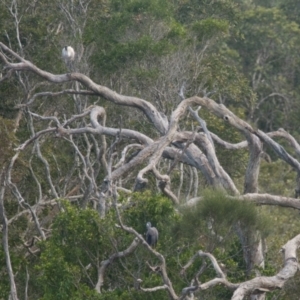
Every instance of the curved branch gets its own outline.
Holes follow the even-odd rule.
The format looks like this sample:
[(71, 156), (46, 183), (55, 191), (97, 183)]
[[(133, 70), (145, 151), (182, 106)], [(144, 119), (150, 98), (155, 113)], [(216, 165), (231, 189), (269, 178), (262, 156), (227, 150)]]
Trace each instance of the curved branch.
[(266, 277), (268, 276), (260, 276), (250, 280), (240, 283), (235, 284), (228, 281), (225, 274), (220, 267), (217, 261), (213, 255), (209, 253), (206, 253), (200, 250), (195, 254), (183, 268), (183, 272), (193, 263), (197, 256), (209, 258), (217, 274), (218, 279), (217, 277), (205, 283), (196, 286), (192, 286), (184, 289), (182, 293), (185, 294), (187, 290), (191, 289), (194, 291), (207, 289), (214, 286), (218, 284), (222, 284), (232, 290), (235, 290), (231, 299), (234, 300), (242, 300), (247, 296), (251, 294), (260, 293), (264, 293), (275, 289), (282, 288), (288, 279), (293, 278), (298, 270), (297, 248), (300, 248), (300, 234), (295, 237), (286, 243), (281, 249), (284, 255), (284, 265), (282, 269), (274, 276)]
[(149, 102), (139, 98), (135, 97), (125, 96), (117, 93), (106, 87), (97, 84), (88, 77), (80, 73), (72, 73), (55, 75), (44, 70), (40, 69), (29, 61), (22, 58), (16, 53), (9, 48), (7, 46), (0, 42), (0, 46), (3, 50), (8, 52), (14, 57), (21, 61), (20, 63), (9, 63), (4, 55), (0, 55), (5, 64), (5, 68), (10, 69), (16, 70), (31, 71), (43, 78), (51, 82), (56, 83), (62, 83), (70, 81), (77, 81), (81, 83), (91, 91), (97, 95), (102, 97), (118, 105), (130, 106), (137, 108), (143, 112), (150, 121), (156, 128), (161, 134), (165, 134), (168, 128), (168, 121), (165, 115), (164, 115), (157, 110), (156, 107)]
[(104, 275), (107, 267), (111, 264), (112, 264), (115, 259), (125, 257), (129, 255), (135, 251), (140, 242), (140, 240), (136, 237), (128, 248), (123, 251), (122, 251), (115, 253), (108, 258), (108, 259), (101, 262), (100, 267), (98, 267), (98, 280), (96, 285), (95, 288), (98, 293), (101, 293), (101, 287), (103, 286), (104, 280)]
[[(177, 124), (179, 119), (190, 105), (195, 104), (205, 105), (217, 115), (221, 115), (225, 120), (229, 121), (240, 130), (242, 130), (248, 140), (253, 140), (254, 138), (249, 132), (245, 130), (245, 126), (241, 123), (243, 122), (223, 106), (216, 104), (213, 100), (206, 98), (194, 97), (183, 100), (173, 112), (171, 118), (169, 125), (165, 115), (161, 114), (152, 104), (140, 98), (124, 96), (117, 93), (92, 81), (89, 77), (79, 73), (72, 73), (59, 75), (55, 75), (44, 71), (38, 68), (30, 62), (21, 58), (1, 42), (0, 46), (3, 50), (7, 51), (21, 62), (15, 64), (6, 62), (6, 68), (17, 70), (29, 70), (51, 82), (55, 82), (60, 83), (68, 81), (77, 81), (81, 83), (91, 91), (100, 96), (116, 104), (135, 107), (141, 110), (154, 125), (161, 134), (165, 134), (159, 142), (153, 145), (153, 147), (145, 158), (149, 158), (148, 166), (141, 170), (138, 175), (139, 181), (144, 181), (144, 174), (153, 169), (161, 156), (164, 150), (171, 142), (177, 130)], [(257, 185), (257, 179), (260, 156), (256, 154), (260, 148), (255, 146), (258, 145), (254, 142), (250, 144), (250, 148), (252, 147), (251, 155), (249, 163), (249, 170), (246, 175), (246, 184), (245, 191), (252, 191)], [(204, 173), (207, 179), (213, 183), (215, 181), (217, 185), (223, 186), (218, 177), (217, 179), (212, 173), (209, 178), (209, 170), (205, 169)], [(248, 124), (244, 122), (248, 127)]]
[(243, 200), (252, 202), (261, 205), (271, 205), (284, 207), (288, 207), (300, 210), (300, 203), (299, 199), (280, 196), (268, 194), (248, 193), (250, 194), (246, 194), (239, 196), (235, 197), (235, 199)]
[(239, 284), (235, 284), (228, 281), (226, 277), (226, 275), (222, 270), (217, 261), (215, 257), (211, 254), (200, 250), (195, 254), (181, 270), (181, 274), (185, 272), (194, 262), (197, 257), (201, 257), (208, 258), (211, 262), (213, 267), (216, 272), (217, 278), (212, 279), (205, 283), (201, 284), (200, 284), (197, 279), (197, 285), (193, 285), (182, 290), (182, 295), (181, 299), (184, 299), (184, 297), (187, 293), (191, 291), (204, 290), (213, 287), (217, 285), (222, 284), (228, 288), (228, 289), (233, 290), (237, 289), (239, 286)]
[(75, 95), (73, 94), (80, 95), (85, 95), (94, 96), (96, 95), (94, 92), (86, 90), (79, 90), (79, 91), (71, 89), (67, 89), (62, 91), (56, 92), (43, 92), (37, 93), (32, 96), (27, 103), (21, 104), (16, 105), (15, 108), (20, 108), (27, 107), (33, 103), (38, 97), (55, 97), (66, 94)]
[(140, 150), (144, 148), (142, 145), (138, 144), (130, 144), (126, 146), (121, 153), (121, 158), (118, 163), (116, 163), (113, 167), (113, 169), (115, 169), (124, 164), (126, 158), (126, 154), (130, 148), (136, 148)]
[(218, 104), (213, 100), (205, 97), (203, 98), (195, 96), (184, 100), (188, 105), (197, 104), (205, 107), (211, 112), (224, 120), (237, 129), (244, 135), (249, 145), (250, 155), (246, 173), (245, 178), (245, 183), (244, 192), (256, 192), (258, 184), (258, 177), (260, 162), (260, 155), (262, 152), (262, 146), (258, 138), (253, 134), (253, 130), (251, 126), (246, 122), (242, 120), (235, 115), (222, 104)]
[(156, 177), (160, 182), (159, 183), (159, 187), (166, 196), (170, 198), (173, 202), (175, 204), (179, 204), (179, 200), (173, 192), (171, 191), (170, 186), (170, 178), (169, 176), (165, 174), (165, 175), (160, 174), (160, 173), (154, 166), (153, 171), (153, 172)]
[(31, 138), (27, 140), (22, 144), (15, 149), (15, 151), (21, 151), (23, 150), (30, 144), (34, 141), (38, 139), (41, 136), (47, 133), (52, 132), (54, 132), (58, 129), (56, 128), (47, 128), (49, 129), (42, 130), (34, 134)]
[[(139, 286), (138, 285), (138, 289), (142, 290), (144, 292), (154, 292), (160, 290), (169, 290), (169, 287), (165, 284), (162, 286), (158, 286), (151, 288), (143, 288)], [(143, 282), (141, 281), (143, 280), (139, 280), (139, 283)]]
[(246, 148), (248, 146), (248, 142), (247, 141), (243, 141), (238, 143), (233, 144), (223, 140), (215, 134), (211, 132), (210, 133), (210, 134), (214, 141), (218, 143), (218, 144), (222, 146), (226, 149), (232, 150), (236, 150)]
[(282, 269), (274, 276), (268, 277), (264, 276), (258, 277), (240, 284), (240, 285), (236, 290), (233, 295), (232, 300), (242, 300), (247, 295), (257, 292), (265, 292), (280, 288), (281, 289), (289, 278), (293, 278), (298, 270), (297, 250), (300, 246), (300, 235), (298, 235), (292, 239), (285, 244), (281, 249), (284, 255), (284, 265)]
[[(300, 210), (300, 203), (299, 199), (286, 197), (282, 196), (267, 194), (252, 193), (248, 193), (248, 194), (239, 195), (235, 196), (228, 196), (229, 198), (243, 201), (247, 201), (252, 202), (259, 205), (266, 205), (286, 207), (292, 208)], [(196, 197), (191, 199), (184, 205), (191, 206), (197, 205), (197, 203), (203, 199), (202, 197)]]
[(282, 128), (281, 127), (278, 131), (267, 133), (268, 136), (273, 137), (282, 137), (286, 139), (295, 150), (298, 156), (300, 156), (300, 146), (299, 144), (293, 136), (292, 136), (286, 131)]
[(298, 172), (300, 172), (300, 164), (297, 160), (287, 153), (287, 151), (279, 144), (270, 138), (269, 135), (266, 134), (260, 130), (257, 130), (252, 132), (256, 135), (264, 142), (270, 147), (271, 147), (276, 154), (283, 160), (290, 165)]
[(283, 98), (287, 103), (289, 100), (284, 94), (273, 92), (275, 93), (272, 93), (268, 95), (262, 99), (258, 102), (255, 108), (258, 109), (265, 100), (271, 97), (277, 96)]
[(181, 132), (176, 134), (176, 139), (183, 142), (190, 139), (193, 135), (194, 143), (202, 149), (203, 149), (206, 154), (207, 159), (209, 164), (218, 180), (222, 183), (221, 188), (224, 187), (231, 192), (236, 195), (240, 194), (233, 181), (220, 164), (216, 154), (214, 146), (211, 142), (207, 135), (208, 134), (200, 133), (195, 134), (190, 132)]

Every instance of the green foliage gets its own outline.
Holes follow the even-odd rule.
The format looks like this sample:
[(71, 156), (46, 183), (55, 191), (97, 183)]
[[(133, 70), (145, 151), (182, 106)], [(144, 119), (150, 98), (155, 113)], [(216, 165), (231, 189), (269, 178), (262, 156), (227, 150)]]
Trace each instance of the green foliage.
[(140, 232), (144, 232), (142, 231), (145, 230), (147, 222), (151, 222), (153, 226), (159, 228), (168, 225), (166, 224), (176, 221), (177, 215), (172, 204), (170, 200), (164, 196), (152, 194), (150, 191), (147, 191), (143, 193), (134, 193), (131, 198), (132, 207), (124, 212), (124, 219), (125, 223), (135, 228)]
[[(0, 281), (0, 299), (8, 299), (10, 292), (9, 277), (7, 273), (6, 266), (5, 254), (3, 250), (3, 247), (1, 247), (0, 250), (0, 270), (2, 278)], [(0, 236), (2, 242), (2, 232)]]
[(234, 224), (239, 223), (244, 227), (250, 229), (248, 230), (258, 229), (257, 226), (259, 227), (258, 221), (258, 217), (257, 213), (253, 204), (232, 199), (227, 198), (224, 194), (218, 193), (206, 192), (203, 197), (205, 198), (200, 202), (201, 210), (200, 218), (208, 221), (212, 219), (214, 224), (218, 227), (223, 228), (231, 228)]
[[(255, 206), (253, 204), (232, 199), (227, 196), (221, 191), (215, 191), (207, 190), (203, 192), (203, 198), (194, 208), (184, 208), (182, 212), (183, 213), (183, 217), (181, 221), (181, 230), (182, 234), (188, 237), (194, 236), (199, 238), (204, 231), (214, 239), (220, 236), (229, 238), (233, 231), (234, 232), (236, 224), (250, 231), (257, 230), (267, 233), (267, 227), (264, 219), (260, 218)], [(211, 235), (212, 230), (215, 233)]]
[(292, 171), (290, 166), (288, 166), (280, 160), (275, 160), (270, 163), (263, 161), (261, 166), (261, 170), (259, 178), (259, 185), (262, 192), (273, 194), (278, 194), (289, 197), (294, 197), (295, 193), (294, 190), (296, 177), (296, 173)]
[(299, 0), (281, 0), (279, 6), (289, 19), (300, 24), (299, 16), (300, 12)]
[(13, 94), (17, 98), (20, 93), (21, 95), (21, 93), (17, 88), (15, 80), (14, 79), (16, 78), (10, 78), (12, 79), (3, 82), (0, 86), (0, 93), (1, 97), (0, 108), (0, 114), (1, 118), (10, 119), (12, 119), (16, 117), (17, 111), (13, 106), (14, 106), (11, 100), (11, 95)]
[[(250, 9), (244, 12), (240, 21), (239, 34), (235, 37), (231, 39), (230, 46), (238, 51), (244, 73), (249, 79), (251, 83), (253, 91), (258, 94), (256, 103), (252, 103), (251, 117), (254, 114), (258, 121), (258, 127), (266, 131), (276, 129), (280, 127), (289, 128), (294, 126), (296, 120), (293, 113), (299, 113), (299, 101), (295, 100), (299, 98), (299, 92), (295, 92), (299, 85), (299, 59), (298, 50), (300, 43), (299, 35), (300, 31), (299, 25), (291, 21), (278, 7), (268, 8), (258, 6)], [(287, 104), (291, 108), (287, 114)], [(274, 91), (278, 92), (273, 95)], [(256, 106), (258, 102), (260, 106)]]
[[(82, 299), (89, 295), (90, 299), (107, 299), (106, 295), (113, 299), (118, 296), (122, 299), (128, 299), (133, 296), (138, 300), (141, 295), (135, 291), (126, 292), (121, 288), (125, 284), (132, 285), (134, 279), (125, 273), (128, 267), (134, 272), (137, 263), (134, 257), (126, 257), (121, 264), (118, 260), (114, 261), (114, 266), (106, 271), (104, 293), (103, 295), (97, 295), (93, 290), (93, 283), (97, 282), (97, 266), (104, 260), (109, 258), (112, 254), (128, 247), (134, 237), (115, 227), (116, 220), (113, 212), (109, 212), (105, 218), (101, 219), (96, 211), (92, 209), (82, 210), (62, 200), (63, 211), (56, 218), (53, 224), (51, 237), (46, 241), (40, 243), (41, 251), (40, 259), (36, 267), (38, 274), (38, 282), (41, 288), (42, 299)], [(132, 206), (122, 213), (124, 223), (131, 226), (141, 233), (145, 232), (145, 223), (150, 220), (159, 230), (168, 226), (177, 217), (169, 200), (163, 197), (152, 195), (148, 192), (143, 194), (133, 194), (132, 199)], [(162, 230), (160, 235), (159, 244), (161, 248), (169, 241), (168, 230)], [(151, 286), (155, 283), (156, 278), (147, 277), (146, 272), (144, 284)], [(140, 258), (147, 256), (147, 252), (139, 248), (135, 251)], [(114, 286), (114, 292), (105, 291), (110, 286)], [(144, 262), (141, 270), (146, 271)], [(91, 268), (84, 268), (91, 263)], [(158, 294), (165, 295), (160, 291)]]
[(67, 202), (62, 202), (65, 211), (58, 215), (53, 224), (53, 230), (51, 238), (39, 244), (42, 250), (40, 260), (35, 269), (41, 273), (38, 279), (43, 295), (43, 299), (80, 299), (84, 298), (88, 295), (92, 297), (91, 299), (96, 299), (96, 293), (92, 291), (90, 284), (89, 277), (96, 277), (96, 270), (92, 268), (86, 271), (85, 268), (89, 263), (96, 265), (98, 260), (104, 259), (110, 250), (109, 237), (111, 234), (110, 220), (108, 216), (105, 223), (99, 216), (96, 211), (90, 209), (82, 210), (72, 206)]
[(222, 20), (210, 18), (208, 18), (194, 23), (192, 27), (196, 32), (199, 39), (215, 37), (221, 34), (228, 34), (229, 26), (229, 22), (226, 20)]
[(152, 226), (157, 227), (159, 234), (159, 239), (157, 247), (158, 251), (165, 248), (168, 244), (173, 243), (172, 238), (172, 228), (173, 224), (179, 220), (179, 216), (170, 200), (164, 196), (160, 195), (156, 195), (148, 191), (143, 192), (145, 193), (133, 193), (131, 200), (132, 206), (128, 210), (124, 211), (123, 217), (125, 223), (131, 226), (141, 233), (146, 233), (146, 223), (151, 222)]
[(139, 62), (150, 54), (155, 55), (162, 55), (170, 50), (170, 46), (164, 41), (155, 42), (151, 37), (145, 35), (135, 41), (131, 41), (124, 43), (116, 43), (112, 45), (111, 49), (108, 49), (109, 51), (105, 53), (100, 53), (97, 58), (94, 58), (94, 61), (100, 69), (112, 72), (117, 70), (125, 66), (133, 61)]
[(87, 34), (85, 37), (87, 44), (94, 42), (101, 51), (96, 52), (91, 59), (94, 65), (101, 69), (101, 76), (104, 74), (111, 74), (116, 71), (123, 70), (132, 66), (134, 62), (139, 62), (152, 56), (159, 57), (171, 51), (171, 44), (165, 39), (156, 39), (150, 34), (148, 25), (155, 20), (165, 19), (170, 13), (169, 9), (170, 7), (168, 2), (160, 0), (150, 1), (123, 1), (115, 0), (110, 2), (108, 9), (109, 13), (102, 18), (98, 18), (97, 21), (93, 20), (87, 27)]
[[(270, 233), (270, 222), (268, 216), (262, 213), (252, 204), (247, 203), (231, 199), (221, 191), (205, 190), (202, 194), (202, 199), (197, 205), (189, 208), (185, 207), (180, 209), (181, 217), (173, 227), (173, 242), (169, 243), (177, 250), (168, 255), (173, 258), (168, 260), (168, 265), (169, 269), (178, 268), (178, 260), (182, 266), (199, 250), (212, 253), (222, 265), (229, 279), (233, 282), (238, 282), (246, 279), (244, 258), (241, 244), (237, 234), (237, 227), (242, 228), (245, 234), (260, 230), (265, 237)], [(203, 296), (206, 299), (231, 299), (231, 293), (223, 288), (205, 292)], [(195, 262), (190, 266), (185, 275), (187, 280), (186, 284), (202, 266), (204, 259), (197, 258)], [(201, 276), (200, 280), (205, 282), (215, 277), (215, 272), (213, 268), (207, 267)], [(180, 282), (179, 278), (172, 274), (174, 277), (174, 282)], [(178, 284), (178, 289), (184, 288), (184, 283)], [(165, 248), (164, 252), (169, 251)]]
[[(300, 220), (299, 215), (299, 211), (294, 209), (266, 206), (261, 208), (262, 213), (270, 218), (273, 225), (272, 228), (272, 234), (266, 238), (266, 242), (268, 247), (268, 251), (266, 254), (266, 265), (264, 270), (261, 270), (262, 275), (273, 276), (281, 268), (283, 264), (281, 251), (277, 251), (289, 240), (299, 234)], [(278, 299), (297, 299), (299, 292), (299, 275), (294, 276), (296, 277), (290, 279), (287, 283), (282, 290), (271, 293), (267, 295), (268, 299), (272, 299), (274, 293)], [(274, 178), (274, 183), (277, 179), (277, 183), (279, 183), (278, 179)]]
[(184, 1), (178, 1), (176, 8), (176, 19), (180, 20), (183, 23), (190, 24), (201, 19), (209, 18), (212, 16), (217, 19), (218, 18), (226, 19), (233, 23), (236, 21), (237, 13), (237, 7), (235, 3), (231, 0), (227, 1), (218, 0), (213, 2), (205, 0), (186, 0)]
[(170, 28), (168, 33), (167, 36), (168, 39), (182, 38), (186, 37), (187, 33), (185, 26), (184, 26), (175, 20), (172, 20), (170, 23)]
[(0, 115), (0, 136), (1, 140), (0, 151), (0, 166), (3, 166), (5, 162), (7, 162), (9, 158), (13, 156), (13, 150), (12, 150), (15, 145), (13, 144), (16, 142), (16, 138), (14, 132), (14, 121), (12, 120), (7, 119), (3, 118)]

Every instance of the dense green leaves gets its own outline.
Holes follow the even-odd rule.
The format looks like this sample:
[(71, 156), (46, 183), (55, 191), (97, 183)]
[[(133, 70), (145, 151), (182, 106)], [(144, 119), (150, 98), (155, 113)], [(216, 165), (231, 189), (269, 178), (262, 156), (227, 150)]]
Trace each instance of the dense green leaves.
[[(126, 289), (126, 285), (133, 285), (135, 279), (130, 275), (138, 266), (134, 258), (136, 254), (141, 260), (150, 255), (143, 250), (141, 245), (134, 254), (113, 262), (113, 266), (108, 268), (105, 275), (104, 298), (97, 296), (94, 288), (97, 281), (97, 267), (100, 267), (101, 263), (115, 253), (126, 249), (134, 238), (114, 225), (117, 221), (113, 211), (107, 214), (105, 218), (101, 219), (96, 211), (92, 209), (83, 210), (63, 200), (62, 205), (64, 211), (57, 216), (53, 224), (51, 237), (46, 241), (39, 244), (41, 251), (40, 260), (36, 266), (42, 299), (82, 299), (87, 295), (93, 299), (106, 299), (105, 293), (109, 294), (112, 300), (117, 294), (125, 300), (131, 294), (137, 293), (133, 290), (127, 297), (126, 292), (121, 290)], [(159, 248), (165, 247), (169, 241), (168, 233), (171, 231), (162, 229), (170, 227), (176, 218), (176, 214), (169, 200), (159, 196), (154, 196), (149, 193), (133, 195), (132, 205), (121, 214), (125, 224), (131, 226), (140, 233), (144, 235), (147, 221), (151, 221), (160, 231)], [(153, 285), (159, 277), (154, 278), (154, 283), (149, 274), (143, 262), (139, 267), (143, 269), (143, 278), (145, 275), (145, 284)], [(108, 293), (108, 286), (113, 287), (114, 293)], [(127, 268), (132, 271), (126, 273)]]
[(85, 270), (86, 266), (91, 263), (94, 267), (99, 260), (103, 259), (108, 252), (103, 251), (110, 244), (106, 245), (108, 233), (106, 231), (107, 226), (100, 219), (96, 211), (92, 210), (80, 210), (72, 206), (66, 202), (62, 202), (65, 211), (58, 215), (53, 225), (53, 233), (51, 238), (47, 241), (40, 244), (42, 252), (39, 262), (36, 267), (40, 274), (38, 278), (41, 287), (42, 299), (65, 299), (69, 298), (76, 299), (81, 299), (87, 294), (93, 295), (89, 278), (96, 275), (93, 266), (90, 270)]
[[(39, 291), (42, 299), (79, 299), (88, 295), (89, 299), (107, 299), (107, 297), (125, 299), (132, 297), (136, 299), (140, 297), (151, 299), (158, 296), (166, 300), (166, 293), (160, 292), (153, 294), (139, 295), (135, 289), (126, 292), (126, 286), (133, 286), (135, 279), (131, 276), (139, 269), (139, 278), (143, 279), (143, 287), (150, 287), (161, 284), (160, 276), (156, 273), (151, 274), (144, 261), (148, 260), (152, 265), (158, 262), (140, 245), (133, 255), (115, 260), (105, 273), (105, 283), (102, 295), (98, 295), (93, 291), (97, 278), (97, 267), (114, 253), (125, 249), (134, 238), (115, 226), (116, 219), (114, 213), (110, 213), (103, 219), (92, 209), (82, 210), (64, 201), (61, 206), (65, 209), (56, 218), (53, 224), (51, 237), (47, 241), (40, 243), (41, 253), (39, 261), (35, 267), (38, 275)], [(238, 224), (248, 230), (256, 229), (266, 232), (266, 225), (253, 205), (248, 204), (229, 199), (221, 192), (206, 191), (202, 200), (197, 207), (182, 210), (180, 214), (174, 210), (168, 199), (160, 196), (155, 196), (148, 192), (141, 194), (137, 193), (132, 196), (130, 206), (121, 213), (122, 221), (142, 234), (146, 231), (145, 224), (149, 220), (159, 229), (159, 241), (157, 249), (166, 256), (169, 276), (174, 280), (175, 288), (179, 290), (184, 288), (203, 261), (199, 259), (186, 274), (186, 279), (182, 280), (179, 275), (181, 267), (199, 250), (210, 251), (222, 262), (226, 265), (229, 277), (236, 281), (238, 272), (241, 280), (244, 276), (242, 253), (235, 232), (235, 226)], [(208, 279), (215, 276), (213, 270), (207, 269), (202, 277)], [(221, 290), (215, 293), (225, 297), (227, 291)]]
[[(189, 238), (194, 237), (200, 240), (204, 233), (205, 232), (207, 236), (214, 240), (214, 243), (222, 244), (226, 238), (231, 239), (233, 234), (236, 230), (237, 225), (246, 229), (249, 231), (258, 230), (267, 234), (269, 230), (268, 229), (266, 217), (260, 217), (258, 212), (254, 205), (249, 203), (246, 203), (228, 198), (222, 191), (213, 191), (208, 190), (203, 193), (203, 199), (198, 203), (196, 207), (188, 208), (183, 209), (183, 217), (181, 221), (181, 228), (180, 233), (184, 236)], [(220, 236), (223, 239), (219, 240)]]
[(299, 36), (300, 32), (299, 25), (289, 20), (279, 8), (269, 8), (257, 7), (244, 12), (239, 30), (240, 37), (234, 39), (232, 44), (239, 54), (244, 72), (248, 78), (253, 90), (257, 95), (257, 101), (249, 106), (248, 114), (251, 113), (251, 118), (255, 118), (259, 127), (265, 130), (273, 130), (281, 126), (288, 129), (294, 126), (296, 120), (291, 117), (292, 111), (299, 111), (299, 94), (293, 92), (299, 86), (294, 84), (299, 81), (299, 75), (298, 65), (299, 57), (297, 49), (300, 44)]

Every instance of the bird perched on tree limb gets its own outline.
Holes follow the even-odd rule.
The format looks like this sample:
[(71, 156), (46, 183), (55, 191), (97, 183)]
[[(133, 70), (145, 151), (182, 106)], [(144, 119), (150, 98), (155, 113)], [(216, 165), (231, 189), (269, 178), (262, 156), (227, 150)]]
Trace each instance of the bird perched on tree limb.
[(147, 222), (146, 227), (147, 227), (146, 238), (147, 243), (153, 248), (156, 246), (158, 239), (158, 231), (154, 226), (153, 228), (150, 222)]
[(67, 66), (70, 70), (74, 67), (73, 66), (72, 62), (74, 61), (75, 57), (75, 53), (74, 49), (70, 46), (65, 46), (62, 50), (62, 57), (65, 62)]

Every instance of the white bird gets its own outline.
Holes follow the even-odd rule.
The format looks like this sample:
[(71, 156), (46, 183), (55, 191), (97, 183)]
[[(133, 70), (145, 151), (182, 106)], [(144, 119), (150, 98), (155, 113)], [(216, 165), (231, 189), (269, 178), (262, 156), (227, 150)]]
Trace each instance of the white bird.
[(73, 61), (75, 57), (75, 53), (74, 49), (70, 46), (65, 46), (62, 50), (62, 55), (63, 59), (69, 61)]
[(72, 69), (72, 62), (74, 61), (75, 57), (75, 53), (74, 49), (70, 46), (65, 46), (62, 50), (62, 57), (64, 60), (66, 64), (69, 69)]

